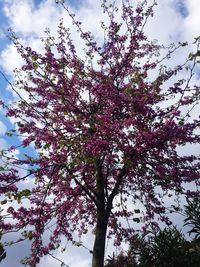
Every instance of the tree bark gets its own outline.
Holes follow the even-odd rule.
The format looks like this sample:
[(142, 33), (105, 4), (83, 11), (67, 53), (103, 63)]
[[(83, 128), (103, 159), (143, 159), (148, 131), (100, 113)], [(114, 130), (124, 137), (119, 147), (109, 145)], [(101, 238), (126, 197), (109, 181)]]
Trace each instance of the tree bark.
[(106, 236), (108, 220), (108, 216), (103, 213), (99, 211), (98, 210), (97, 217), (97, 222), (95, 238), (93, 249), (92, 266), (93, 267), (103, 267), (104, 265), (105, 244), (106, 240)]

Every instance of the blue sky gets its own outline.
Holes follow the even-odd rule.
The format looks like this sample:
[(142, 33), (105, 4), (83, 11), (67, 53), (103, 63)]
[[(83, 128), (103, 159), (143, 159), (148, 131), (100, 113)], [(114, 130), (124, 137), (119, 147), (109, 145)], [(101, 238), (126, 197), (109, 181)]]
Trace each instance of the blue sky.
[(186, 1), (180, 0), (179, 0), (177, 4), (176, 3), (176, 8), (178, 11), (179, 13), (180, 11), (181, 17), (182, 15), (185, 19), (189, 14), (189, 12), (187, 8), (186, 3), (183, 3)]
[[(54, 0), (0, 0), (0, 70), (6, 74), (10, 81), (12, 81), (12, 71), (15, 67), (19, 67), (21, 62), (16, 52), (7, 37), (7, 29), (10, 27), (21, 36), (27, 45), (34, 46), (35, 49), (40, 49), (39, 37), (43, 37), (43, 32), (46, 27), (51, 27), (53, 34), (56, 30), (56, 26), (60, 18), (64, 17), (67, 24), (69, 20), (66, 16), (66, 12), (54, 4)], [(200, 9), (199, 0), (158, 0), (158, 5), (156, 8), (154, 17), (147, 26), (146, 30), (150, 39), (158, 39), (160, 43), (167, 44), (180, 41), (187, 41), (192, 44), (193, 38), (199, 36), (200, 22)], [(74, 8), (78, 18), (83, 21), (86, 28), (94, 33), (97, 38), (102, 38), (98, 30), (98, 21), (103, 18), (100, 13), (99, 0), (72, 0), (67, 2)], [(90, 266), (90, 256), (87, 251), (74, 248), (69, 246), (70, 253), (65, 255), (58, 254), (57, 257), (63, 257), (66, 262), (72, 267), (83, 267)], [(6, 127), (8, 131), (14, 127), (12, 123), (5, 117), (3, 112), (0, 110), (0, 149), (4, 148), (13, 142), (17, 144), (20, 141), (16, 138), (10, 138), (5, 135)], [(22, 244), (10, 251), (6, 260), (2, 264), (3, 267), (8, 267), (12, 266), (17, 267), (23, 266), (18, 263), (18, 257), (27, 252), (27, 244)], [(8, 89), (7, 84), (4, 79), (0, 75), (0, 97), (10, 102), (14, 97)], [(178, 64), (188, 55), (188, 51), (192, 49), (192, 45), (184, 52), (177, 53), (177, 57), (173, 59), (173, 64)], [(38, 267), (55, 267), (60, 265), (48, 257)], [(91, 237), (87, 237), (84, 241), (86, 245), (90, 246), (91, 241)], [(28, 153), (33, 153), (32, 149), (28, 149)], [(197, 76), (195, 81), (199, 83)], [(108, 250), (107, 252), (112, 252), (112, 249)], [(75, 40), (76, 42), (76, 35), (74, 35)]]

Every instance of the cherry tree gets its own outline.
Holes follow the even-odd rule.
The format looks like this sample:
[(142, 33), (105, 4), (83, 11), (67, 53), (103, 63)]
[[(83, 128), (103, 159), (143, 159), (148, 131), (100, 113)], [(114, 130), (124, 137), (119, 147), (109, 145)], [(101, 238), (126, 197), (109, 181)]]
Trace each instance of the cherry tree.
[[(70, 30), (61, 21), (58, 27), (58, 38), (53, 38), (48, 30), (44, 43), (44, 54), (22, 45), (12, 32), (11, 38), (25, 63), (20, 70), (15, 71), (15, 83), (10, 85), (18, 96), (17, 102), (11, 104), (1, 103), (8, 117), (15, 121), (16, 128), (7, 135), (21, 135), (21, 149), (31, 146), (36, 150), (36, 155), (21, 154), (19, 158), (10, 156), (17, 147), (13, 146), (7, 151), (2, 151), (2, 158), (7, 164), (1, 167), (0, 182), (1, 182), (0, 193), (5, 199), (0, 203), (8, 206), (2, 213), (0, 224), (2, 235), (15, 231), (21, 235), (14, 243), (29, 239), (31, 243), (31, 254), (24, 262), (29, 266), (36, 266), (43, 256), (50, 254), (61, 246), (61, 239), (65, 238), (73, 242), (73, 233), (77, 232), (80, 237), (90, 229), (93, 229), (94, 241), (92, 252), (92, 267), (102, 267), (104, 263), (105, 243), (107, 238), (114, 237), (114, 245), (119, 246), (123, 240), (129, 240), (135, 230), (135, 226), (140, 220), (137, 215), (140, 211), (138, 205), (142, 207), (143, 232), (150, 225), (158, 226), (156, 220), (170, 224), (170, 220), (165, 213), (166, 209), (163, 197), (171, 194), (196, 195), (193, 191), (188, 189), (190, 183), (199, 187), (199, 157), (194, 155), (183, 155), (178, 152), (178, 147), (184, 147), (188, 144), (197, 144), (200, 140), (199, 131), (200, 122), (198, 115), (194, 118), (190, 116), (198, 104), (200, 87), (191, 83), (199, 51), (199, 38), (195, 39), (196, 49), (182, 65), (170, 68), (164, 65), (168, 58), (175, 55), (176, 50), (182, 48), (187, 43), (180, 43), (176, 46), (165, 48), (149, 40), (143, 32), (149, 17), (153, 16), (155, 1), (150, 5), (145, 1), (133, 7), (128, 1), (122, 1), (119, 11), (115, 5), (102, 0), (102, 9), (110, 24), (101, 23), (104, 39), (103, 43), (96, 42), (91, 32), (84, 31), (84, 28), (63, 2), (58, 0), (70, 17), (80, 36), (80, 40), (85, 44), (84, 56), (79, 54), (70, 34)], [(188, 78), (179, 79), (181, 71), (188, 73)], [(121, 13), (121, 21), (116, 20), (117, 13)], [(26, 173), (22, 175), (21, 168), (26, 168)]]

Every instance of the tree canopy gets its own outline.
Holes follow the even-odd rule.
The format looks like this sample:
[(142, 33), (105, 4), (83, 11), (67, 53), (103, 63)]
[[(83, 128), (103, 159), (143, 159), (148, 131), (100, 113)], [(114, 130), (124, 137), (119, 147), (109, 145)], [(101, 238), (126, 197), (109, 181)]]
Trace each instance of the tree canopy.
[[(28, 238), (32, 244), (30, 256), (24, 262), (29, 266), (36, 266), (42, 257), (59, 248), (62, 236), (72, 241), (74, 232), (78, 231), (80, 236), (87, 233), (89, 227), (94, 230), (95, 239), (92, 251), (92, 267), (102, 267), (104, 261), (105, 239), (114, 236), (114, 245), (120, 245), (123, 240), (128, 240), (134, 232), (134, 225), (141, 220), (144, 232), (150, 223), (158, 227), (157, 219), (170, 225), (166, 210), (164, 196), (183, 194), (194, 196), (195, 190), (187, 190), (190, 183), (199, 185), (199, 159), (197, 155), (180, 154), (176, 148), (200, 142), (199, 129), (200, 124), (199, 117), (190, 117), (190, 113), (194, 110), (199, 100), (199, 86), (190, 85), (199, 52), (199, 39), (196, 39), (196, 51), (181, 65), (174, 67), (168, 67), (164, 65), (169, 56), (173, 56), (176, 50), (182, 48), (187, 43), (180, 43), (172, 48), (166, 49), (146, 37), (144, 29), (149, 17), (153, 16), (154, 0), (152, 6), (145, 1), (134, 7), (127, 1), (121, 1), (120, 9), (104, 0), (102, 0), (102, 10), (109, 19), (109, 24), (101, 23), (105, 38), (102, 45), (97, 42), (91, 32), (87, 32), (65, 4), (61, 4), (71, 18), (80, 35), (80, 41), (85, 45), (84, 56), (78, 54), (69, 31), (61, 21), (58, 27), (58, 37), (53, 37), (49, 31), (43, 41), (44, 52), (35, 51), (30, 47), (24, 47), (12, 32), (11, 38), (25, 63), (20, 70), (15, 71), (15, 83), (10, 86), (18, 95), (18, 100), (10, 105), (2, 102), (2, 106), (7, 110), (7, 116), (15, 121), (16, 128), (7, 135), (21, 134), (22, 148), (32, 146), (37, 152), (36, 156), (24, 154), (17, 158), (12, 157), (13, 146), (7, 151), (2, 151), (2, 156), (6, 163), (0, 174), (0, 192), (4, 199), (1, 204), (9, 204), (5, 215), (1, 216), (0, 227), (3, 235), (11, 231), (18, 231), (21, 235), (15, 243)], [(173, 81), (180, 72), (185, 70), (186, 65), (188, 77)], [(20, 168), (26, 168), (26, 173), (22, 175)], [(22, 188), (26, 180), (31, 182), (26, 186)], [(120, 22), (116, 17), (120, 13)], [(143, 217), (138, 219), (138, 213)], [(123, 217), (127, 223), (122, 222)], [(130, 225), (130, 221), (135, 223)]]

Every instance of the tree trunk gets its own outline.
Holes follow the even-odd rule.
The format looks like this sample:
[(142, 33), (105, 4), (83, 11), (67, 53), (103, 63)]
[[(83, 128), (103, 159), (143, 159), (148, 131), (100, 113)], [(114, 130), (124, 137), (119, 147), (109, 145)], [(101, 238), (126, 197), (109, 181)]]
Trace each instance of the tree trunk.
[(98, 212), (97, 215), (97, 222), (95, 238), (93, 249), (92, 266), (93, 267), (103, 267), (104, 265), (105, 244), (106, 240), (106, 235), (108, 220), (108, 216), (105, 215), (105, 213)]

